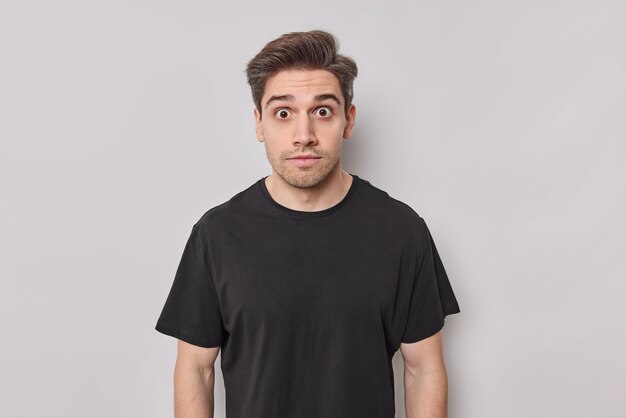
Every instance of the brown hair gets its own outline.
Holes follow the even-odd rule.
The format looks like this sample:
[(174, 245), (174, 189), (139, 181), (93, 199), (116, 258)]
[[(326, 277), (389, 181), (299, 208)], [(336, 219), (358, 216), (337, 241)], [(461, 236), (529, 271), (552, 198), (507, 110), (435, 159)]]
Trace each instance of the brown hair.
[(345, 101), (345, 111), (347, 112), (351, 104), (353, 96), (353, 81), (358, 72), (356, 61), (344, 55), (338, 54), (339, 44), (336, 38), (329, 32), (318, 30), (304, 32), (295, 32), (287, 33), (272, 41), (268, 42), (265, 46), (247, 65), (246, 71), (248, 82), (251, 88), (253, 100), (260, 114), (262, 109), (261, 102), (268, 79), (280, 71), (293, 69), (304, 70), (321, 69), (330, 71), (338, 78)]

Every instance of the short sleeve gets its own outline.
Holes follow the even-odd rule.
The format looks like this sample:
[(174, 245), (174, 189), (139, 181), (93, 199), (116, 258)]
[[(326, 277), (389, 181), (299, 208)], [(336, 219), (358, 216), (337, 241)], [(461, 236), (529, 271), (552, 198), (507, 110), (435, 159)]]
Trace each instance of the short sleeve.
[(185, 247), (170, 291), (155, 328), (159, 332), (201, 347), (212, 347), (221, 346), (223, 339), (224, 331), (222, 317), (216, 289), (209, 269), (209, 258), (205, 240), (197, 223), (193, 228)]
[(433, 335), (443, 328), (445, 315), (460, 313), (459, 306), (442, 262), (428, 227), (424, 224), (424, 236), (416, 261), (416, 272), (410, 297), (408, 315), (402, 342), (407, 343), (417, 342)]

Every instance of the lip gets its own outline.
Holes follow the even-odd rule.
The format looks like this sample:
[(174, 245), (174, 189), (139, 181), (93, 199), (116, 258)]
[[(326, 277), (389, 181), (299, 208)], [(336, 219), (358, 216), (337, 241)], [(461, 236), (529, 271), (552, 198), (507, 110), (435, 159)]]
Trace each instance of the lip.
[(297, 155), (293, 157), (289, 158), (290, 159), (317, 159), (321, 158), (321, 157), (311, 154), (300, 154), (302, 155)]
[(296, 156), (288, 159), (289, 162), (297, 167), (310, 167), (318, 163), (321, 159), (321, 157), (319, 157), (311, 155), (302, 155), (300, 156)]

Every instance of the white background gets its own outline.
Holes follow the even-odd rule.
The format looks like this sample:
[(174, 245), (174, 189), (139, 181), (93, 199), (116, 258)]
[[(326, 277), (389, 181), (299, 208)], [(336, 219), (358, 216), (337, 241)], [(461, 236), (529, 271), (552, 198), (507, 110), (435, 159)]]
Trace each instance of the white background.
[[(343, 52), (357, 60), (360, 72), (355, 84), (356, 134), (344, 144), (343, 167), (412, 206), (428, 222), (463, 312), (447, 318), (444, 335), (451, 418), (620, 417), (626, 408), (625, 314), (626, 194), (626, 3), (622, 1), (456, 1), (379, 3), (358, 1), (277, 2), (1, 0), (0, 5), (0, 231), (1, 417), (172, 417), (175, 340), (154, 330), (192, 225), (207, 211), (271, 172), (261, 143), (255, 141), (251, 95), (244, 76), (245, 64), (270, 40), (288, 31), (327, 29), (339, 37)], [(397, 417), (404, 417), (401, 354), (395, 355)], [(216, 417), (224, 417), (224, 388), (217, 358)]]

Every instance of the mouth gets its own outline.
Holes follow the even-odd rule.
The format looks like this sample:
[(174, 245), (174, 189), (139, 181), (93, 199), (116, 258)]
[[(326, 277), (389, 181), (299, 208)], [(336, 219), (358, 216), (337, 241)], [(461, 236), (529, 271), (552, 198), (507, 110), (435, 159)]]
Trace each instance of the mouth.
[(321, 157), (314, 154), (307, 154), (301, 153), (303, 154), (298, 154), (292, 157), (288, 158), (289, 159), (317, 159), (321, 158)]
[(304, 157), (299, 157), (289, 158), (288, 161), (292, 164), (298, 167), (309, 167), (315, 165), (320, 159), (321, 161), (321, 157), (307, 156), (302, 156)]

